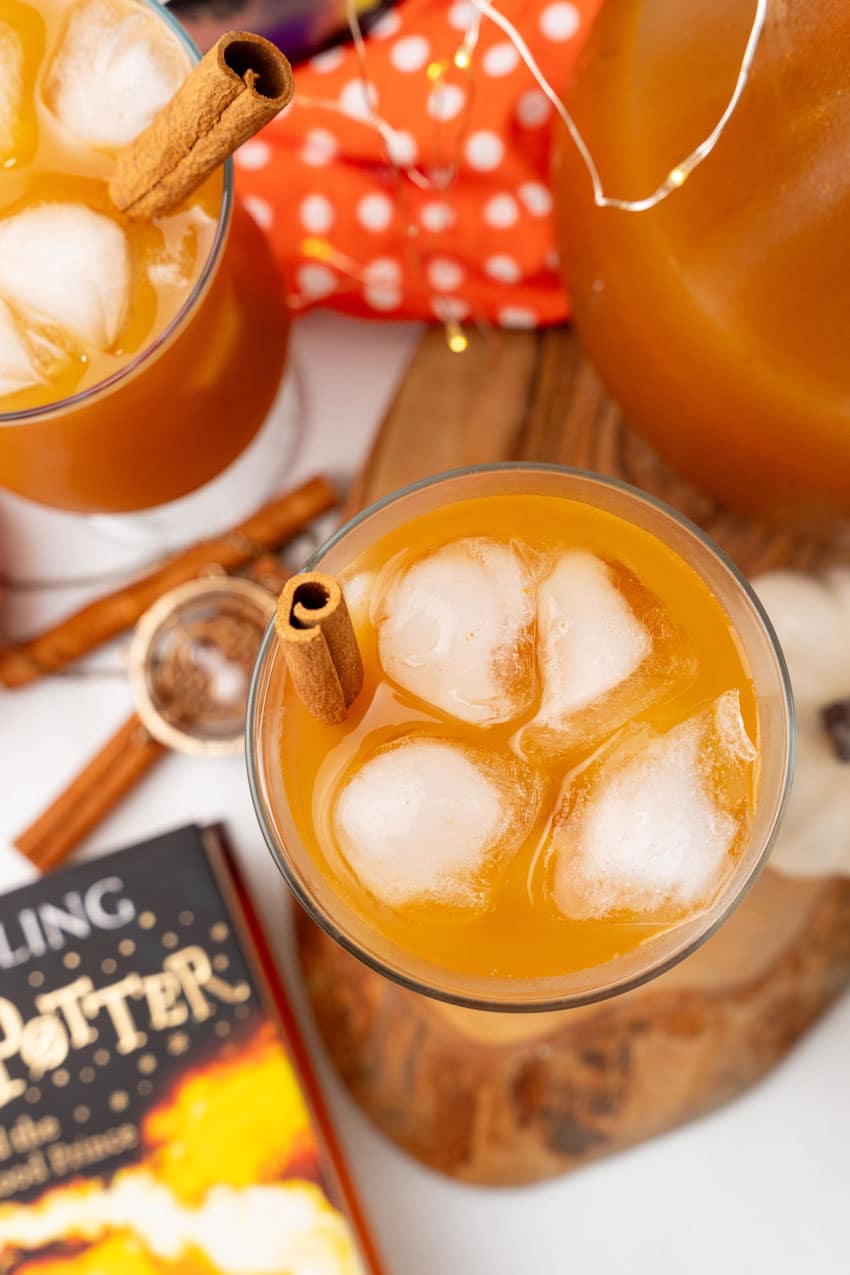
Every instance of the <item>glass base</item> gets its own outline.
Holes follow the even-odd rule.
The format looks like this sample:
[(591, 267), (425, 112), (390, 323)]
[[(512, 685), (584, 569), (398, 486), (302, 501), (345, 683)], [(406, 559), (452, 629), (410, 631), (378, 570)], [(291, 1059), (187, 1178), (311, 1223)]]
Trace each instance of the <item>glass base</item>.
[(289, 365), (265, 423), (243, 453), (228, 468), (195, 492), (162, 506), (132, 514), (90, 516), (52, 510), (0, 489), (0, 573), (8, 583), (3, 608), (3, 635), (13, 640), (45, 627), (92, 598), (120, 585), (127, 577), (183, 547), (212, 536), (241, 521), (286, 486), (298, 442), (302, 414), (299, 378)]
[(185, 496), (156, 508), (131, 514), (89, 516), (87, 520), (95, 532), (134, 548), (141, 548), (147, 555), (168, 552), (216, 534), (245, 519), (266, 499), (282, 488), (297, 444), (300, 398), (296, 376), (289, 370), (284, 378), (264, 424), (243, 453), (225, 470), (204, 486)]

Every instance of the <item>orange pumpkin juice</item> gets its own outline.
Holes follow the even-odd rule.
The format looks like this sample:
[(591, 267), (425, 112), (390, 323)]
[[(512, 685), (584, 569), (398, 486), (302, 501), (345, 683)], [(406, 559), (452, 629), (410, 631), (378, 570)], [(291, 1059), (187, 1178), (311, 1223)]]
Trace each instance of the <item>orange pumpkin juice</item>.
[(130, 220), (113, 206), (106, 191), (117, 149), (132, 139), (182, 83), (192, 66), (191, 48), (157, 6), (137, 0), (0, 0), (0, 483), (32, 499), (67, 509), (120, 511), (154, 506), (193, 490), (225, 467), (243, 450), (266, 416), (282, 374), (286, 327), (283, 293), (266, 242), (253, 221), (237, 207), (230, 225), (230, 176), (217, 172), (179, 209), (149, 221)]
[[(850, 517), (850, 360), (847, 356), (848, 234), (850, 230), (850, 184), (845, 156), (850, 124), (847, 66), (850, 49), (850, 4), (770, 4), (746, 87), (713, 152), (665, 201), (641, 213), (596, 207), (587, 171), (565, 131), (558, 144), (554, 177), (562, 254), (580, 339), (630, 423), (693, 483), (737, 508), (796, 525), (845, 525)], [(714, 129), (733, 91), (756, 8), (754, 0), (719, 0), (698, 4), (677, 0), (605, 0), (579, 59), (566, 100), (594, 159), (607, 194), (628, 199), (644, 197)]]
[(324, 726), (312, 718), (285, 681), (279, 731), (280, 765), (291, 818), (310, 857), (335, 896), (392, 945), (435, 966), (474, 978), (547, 978), (604, 964), (711, 906), (747, 843), (756, 797), (760, 717), (750, 669), (724, 607), (694, 569), (658, 537), (605, 509), (552, 495), (504, 494), (461, 500), (416, 516), (375, 541), (340, 573), (366, 667), (365, 686), (341, 727)]

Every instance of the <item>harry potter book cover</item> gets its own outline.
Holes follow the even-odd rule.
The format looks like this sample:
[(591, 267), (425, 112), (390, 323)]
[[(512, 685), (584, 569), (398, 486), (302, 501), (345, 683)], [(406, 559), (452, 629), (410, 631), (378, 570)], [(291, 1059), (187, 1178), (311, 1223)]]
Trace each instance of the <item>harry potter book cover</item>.
[(254, 915), (219, 828), (189, 827), (51, 876), (0, 898), (0, 1271), (12, 1275), (359, 1275), (379, 1268), (292, 1018)]

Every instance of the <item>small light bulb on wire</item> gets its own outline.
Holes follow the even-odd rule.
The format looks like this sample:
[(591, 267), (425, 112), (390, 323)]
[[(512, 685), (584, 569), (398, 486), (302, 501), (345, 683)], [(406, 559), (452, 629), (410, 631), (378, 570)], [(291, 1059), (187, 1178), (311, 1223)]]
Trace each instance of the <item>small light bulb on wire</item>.
[(464, 353), (467, 349), (469, 344), (468, 337), (456, 320), (448, 320), (445, 325), (448, 346), (451, 352), (458, 354)]
[(332, 246), (328, 241), (315, 237), (311, 237), (304, 240), (301, 245), (301, 250), (303, 255), (319, 261), (330, 261), (334, 255), (334, 250)]

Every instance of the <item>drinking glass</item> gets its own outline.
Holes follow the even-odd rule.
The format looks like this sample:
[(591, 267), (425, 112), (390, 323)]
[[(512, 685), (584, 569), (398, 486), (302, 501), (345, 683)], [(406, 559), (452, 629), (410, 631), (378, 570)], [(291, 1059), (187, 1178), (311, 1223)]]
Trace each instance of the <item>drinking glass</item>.
[(267, 630), (253, 676), (247, 715), (248, 776), (257, 815), (272, 857), (302, 906), (331, 937), (373, 969), (418, 993), (466, 1007), (496, 1011), (534, 1011), (564, 1009), (613, 996), (652, 979), (690, 954), (721, 925), (750, 888), (768, 857), (791, 780), (793, 706), (786, 667), (772, 627), (754, 592), (732, 562), (693, 524), (672, 509), (628, 485), (590, 473), (552, 465), (510, 463), (451, 472), (408, 487), (375, 504), (345, 525), (305, 567), (338, 574), (375, 542), (416, 517), (458, 501), (497, 495), (555, 496), (596, 507), (635, 524), (681, 556), (723, 605), (752, 676), (758, 705), (760, 742), (756, 802), (749, 841), (712, 906), (643, 943), (638, 949), (599, 965), (557, 977), (533, 978), (473, 977), (416, 957), (381, 936), (338, 895), (304, 846), (288, 805), (281, 772), (279, 744), (286, 663), (272, 623)]
[[(44, 506), (88, 514), (129, 512), (157, 507), (196, 490), (230, 465), (242, 453), (266, 419), (281, 382), (287, 346), (287, 314), (284, 291), (265, 235), (233, 196), (233, 162), (228, 160), (221, 175), (221, 199), (214, 241), (199, 278), (175, 319), (126, 365), (105, 381), (56, 403), (16, 413), (0, 413), (0, 485)], [(156, 0), (141, 0), (172, 30), (196, 62), (199, 52), (178, 22)]]

